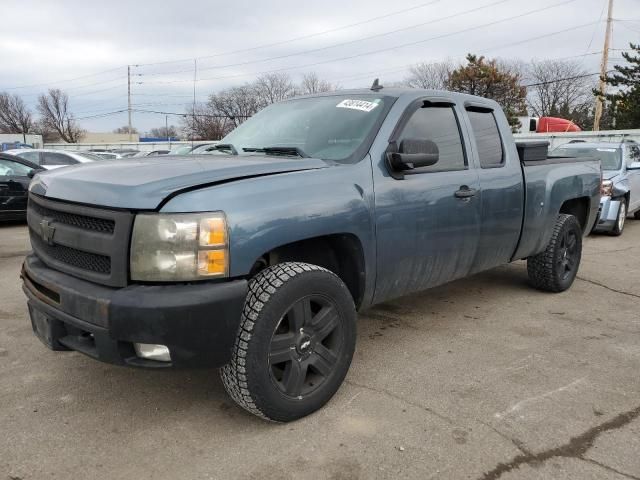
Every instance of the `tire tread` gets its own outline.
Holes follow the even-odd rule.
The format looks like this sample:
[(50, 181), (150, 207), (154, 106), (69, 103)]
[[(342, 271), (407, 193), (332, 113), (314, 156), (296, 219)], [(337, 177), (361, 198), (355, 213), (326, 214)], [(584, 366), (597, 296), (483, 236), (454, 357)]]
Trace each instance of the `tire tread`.
[(231, 361), (220, 370), (221, 379), (227, 392), (236, 403), (249, 412), (263, 419), (274, 421), (258, 408), (248, 386), (245, 366), (248, 349), (255, 323), (258, 319), (261, 311), (278, 289), (298, 275), (305, 272), (322, 271), (334, 274), (325, 268), (315, 265), (299, 262), (285, 262), (267, 268), (259, 273), (249, 281), (248, 292), (241, 317), (239, 329), (233, 349)]
[(545, 291), (558, 293), (566, 289), (559, 283), (555, 273), (554, 262), (555, 252), (561, 233), (567, 224), (574, 222), (579, 225), (575, 216), (567, 214), (559, 214), (553, 230), (551, 238), (545, 250), (527, 259), (527, 270), (530, 283), (535, 288)]

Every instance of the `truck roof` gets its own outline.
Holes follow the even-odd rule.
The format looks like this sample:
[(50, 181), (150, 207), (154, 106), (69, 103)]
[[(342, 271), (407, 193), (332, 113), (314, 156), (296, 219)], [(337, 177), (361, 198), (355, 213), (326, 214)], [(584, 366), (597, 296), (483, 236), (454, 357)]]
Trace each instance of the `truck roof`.
[(443, 90), (419, 89), (407, 87), (384, 87), (376, 91), (367, 88), (349, 89), (305, 95), (297, 98), (305, 98), (327, 96), (364, 95), (378, 95), (399, 98), (407, 98), (408, 100), (417, 99), (426, 96), (441, 97), (453, 100), (454, 101), (463, 103), (468, 102), (479, 103), (499, 109), (499, 105), (493, 100), (482, 97), (461, 93)]

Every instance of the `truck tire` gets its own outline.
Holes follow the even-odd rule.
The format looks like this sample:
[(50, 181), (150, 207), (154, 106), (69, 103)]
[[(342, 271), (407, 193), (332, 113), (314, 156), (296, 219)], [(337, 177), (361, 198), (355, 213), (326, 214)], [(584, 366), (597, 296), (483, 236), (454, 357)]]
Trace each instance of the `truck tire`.
[(226, 390), (235, 402), (248, 411), (264, 419), (280, 422), (288, 422), (308, 415), (321, 408), (336, 392), (344, 380), (354, 353), (356, 337), (356, 310), (349, 290), (337, 275), (319, 266), (295, 262), (287, 262), (266, 268), (250, 280), (248, 293), (230, 363), (221, 368), (221, 377)]
[(623, 231), (626, 219), (627, 213), (627, 207), (626, 198), (619, 198), (620, 204), (618, 212), (615, 223), (612, 229), (609, 233), (613, 236), (620, 236)]
[(582, 249), (582, 231), (579, 223), (575, 216), (566, 214), (559, 214), (550, 241), (544, 251), (527, 259), (527, 268), (530, 284), (537, 289), (552, 292), (561, 292), (567, 290), (573, 283), (579, 267)]

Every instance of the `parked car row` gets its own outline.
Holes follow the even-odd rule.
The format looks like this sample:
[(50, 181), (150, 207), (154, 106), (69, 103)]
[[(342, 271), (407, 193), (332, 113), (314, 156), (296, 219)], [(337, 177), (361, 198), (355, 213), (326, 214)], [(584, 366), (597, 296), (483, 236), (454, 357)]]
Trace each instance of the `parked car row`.
[[(575, 157), (582, 158), (591, 157), (601, 161), (603, 180), (599, 215), (593, 231), (617, 236), (622, 234), (627, 216), (631, 215), (640, 220), (640, 145), (633, 141), (588, 143), (580, 141), (573, 141), (558, 147), (549, 153), (549, 157)], [(0, 219), (20, 218), (24, 216), (25, 207), (21, 207), (23, 200), (18, 199), (22, 194), (12, 197), (13, 193), (20, 190), (20, 185), (29, 185), (28, 171), (50, 170), (62, 167), (95, 161), (150, 157), (161, 155), (190, 155), (219, 153), (218, 141), (205, 144), (181, 145), (173, 149), (159, 149), (151, 151), (141, 151), (130, 149), (96, 149), (85, 151), (70, 151), (46, 149), (17, 149), (5, 151), (0, 167), (0, 196), (2, 204)]]

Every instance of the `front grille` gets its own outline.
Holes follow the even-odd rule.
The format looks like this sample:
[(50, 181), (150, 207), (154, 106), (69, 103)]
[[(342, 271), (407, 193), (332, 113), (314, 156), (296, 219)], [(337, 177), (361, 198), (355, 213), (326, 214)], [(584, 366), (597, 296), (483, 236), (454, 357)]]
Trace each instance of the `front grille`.
[(34, 249), (55, 260), (80, 269), (107, 275), (111, 274), (111, 259), (107, 256), (86, 252), (73, 248), (61, 245), (50, 245), (42, 240), (37, 233), (32, 230), (30, 232), (30, 238)]
[(113, 234), (115, 226), (115, 222), (111, 220), (87, 216), (71, 213), (53, 210), (51, 209), (33, 202), (31, 207), (42, 216), (47, 217), (54, 221), (62, 223), (86, 230), (91, 230), (104, 233)]
[(128, 262), (129, 242), (134, 215), (130, 212), (74, 204), (30, 194), (27, 215), (31, 243), (34, 253), (49, 267), (82, 279), (114, 287), (125, 287), (128, 283)]

